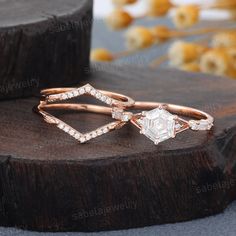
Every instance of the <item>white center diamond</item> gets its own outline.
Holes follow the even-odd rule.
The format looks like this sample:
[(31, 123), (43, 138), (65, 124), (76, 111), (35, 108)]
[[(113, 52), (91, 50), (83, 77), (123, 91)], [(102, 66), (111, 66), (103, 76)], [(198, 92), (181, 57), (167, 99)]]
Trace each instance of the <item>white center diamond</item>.
[(156, 108), (156, 109), (146, 112), (145, 111), (145, 116), (139, 119), (138, 122), (140, 124), (141, 128), (141, 133), (143, 134), (150, 139), (157, 145), (157, 144), (166, 140), (170, 138), (174, 138), (175, 136), (175, 127), (176, 121), (175, 123), (176, 116), (161, 108)]

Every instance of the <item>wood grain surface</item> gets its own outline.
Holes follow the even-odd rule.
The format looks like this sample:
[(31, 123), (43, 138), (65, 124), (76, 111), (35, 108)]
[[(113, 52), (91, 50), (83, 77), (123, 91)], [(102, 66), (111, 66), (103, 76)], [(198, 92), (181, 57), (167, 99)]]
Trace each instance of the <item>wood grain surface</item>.
[[(135, 127), (128, 125), (119, 130), (100, 137), (82, 145), (59, 130), (43, 122), (41, 118), (32, 112), (32, 107), (38, 103), (38, 98), (21, 99), (9, 101), (1, 101), (0, 106), (0, 121), (1, 125), (0, 140), (0, 192), (1, 196), (0, 209), (0, 224), (40, 231), (93, 231), (121, 229), (189, 220), (222, 212), (236, 197), (236, 82), (229, 79), (200, 74), (185, 73), (173, 70), (152, 70), (142, 67), (120, 66), (101, 64), (95, 64), (92, 69), (88, 81), (98, 89), (107, 89), (127, 94), (137, 100), (167, 102), (189, 106), (201, 109), (213, 115), (216, 120), (214, 128), (208, 132), (199, 132), (187, 131), (180, 134), (174, 139), (164, 142), (157, 146), (145, 137), (141, 135)], [(56, 111), (55, 115), (81, 131), (91, 130), (111, 120), (109, 117), (93, 114)], [(84, 102), (89, 100), (83, 98), (78, 100)]]
[(82, 78), (89, 67), (89, 60), (91, 37), (92, 19), (92, 12), (93, 0), (55, 0), (51, 1), (45, 0), (17, 0), (1, 0), (0, 5), (0, 100), (5, 99), (26, 97), (37, 93), (41, 88), (70, 85), (78, 83)]

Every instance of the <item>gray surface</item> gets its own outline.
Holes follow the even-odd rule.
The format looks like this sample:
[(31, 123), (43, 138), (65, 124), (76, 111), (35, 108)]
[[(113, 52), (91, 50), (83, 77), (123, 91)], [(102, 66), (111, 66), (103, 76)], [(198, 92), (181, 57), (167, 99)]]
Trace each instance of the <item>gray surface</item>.
[[(179, 223), (148, 227), (144, 228), (110, 232), (90, 233), (41, 233), (25, 231), (12, 228), (0, 228), (0, 236), (73, 236), (124, 236), (167, 236), (205, 236), (236, 236), (236, 201), (228, 207), (224, 213), (209, 217), (188, 222)], [(120, 33), (107, 31), (107, 30), (102, 21), (96, 21), (95, 24), (93, 36), (94, 36), (93, 47), (105, 47), (113, 51), (120, 51), (124, 49), (124, 42)], [(146, 64), (158, 55), (165, 53), (168, 45), (163, 45), (160, 47), (155, 47), (149, 50), (137, 54), (137, 55), (120, 60), (118, 63), (133, 64)], [(153, 24), (153, 22), (149, 20), (148, 24)], [(166, 22), (167, 21), (161, 21), (161, 23)], [(111, 40), (111, 38), (116, 40)]]
[(225, 213), (210, 217), (183, 223), (171, 224), (135, 229), (119, 231), (94, 233), (36, 233), (30, 232), (14, 229), (0, 228), (0, 236), (104, 236), (165, 236), (225, 236), (236, 236), (236, 201), (225, 211)]

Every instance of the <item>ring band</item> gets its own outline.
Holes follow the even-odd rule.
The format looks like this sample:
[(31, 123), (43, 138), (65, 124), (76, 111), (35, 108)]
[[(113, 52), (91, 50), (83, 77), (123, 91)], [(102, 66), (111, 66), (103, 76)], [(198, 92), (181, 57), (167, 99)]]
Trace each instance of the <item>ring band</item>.
[[(129, 121), (140, 129), (140, 133), (152, 140), (156, 145), (171, 138), (175, 138), (177, 134), (189, 129), (194, 130), (210, 130), (212, 127), (215, 119), (207, 113), (197, 109), (189, 107), (171, 104), (152, 102), (144, 102), (140, 101), (136, 102), (131, 98), (122, 94), (101, 90), (97, 90), (88, 84), (79, 88), (62, 88), (46, 89), (41, 92), (43, 99), (35, 109), (37, 113), (41, 114), (47, 123), (54, 124), (59, 128), (72, 136), (81, 143), (83, 143), (91, 139), (111, 131), (122, 127)], [(98, 113), (103, 114), (111, 114), (116, 121), (108, 124), (88, 133), (84, 134), (74, 129), (59, 119), (48, 113), (43, 109), (65, 109)], [(110, 106), (109, 107), (87, 104), (70, 104), (66, 103), (58, 104), (54, 103), (81, 96), (82, 95), (90, 95)], [(130, 110), (145, 110), (139, 113), (134, 113)], [(183, 119), (182, 116), (192, 118), (189, 120)]]
[[(138, 101), (130, 108), (133, 110), (150, 110), (135, 114), (131, 114), (130, 122), (140, 129), (140, 133), (144, 135), (153, 141), (156, 145), (170, 138), (175, 138), (175, 135), (188, 129), (199, 131), (209, 130), (212, 128), (214, 121), (213, 117), (209, 115), (209, 114), (197, 109), (189, 107), (171, 104), (160, 103), (154, 102), (142, 102)], [(186, 120), (179, 116), (184, 116), (194, 118), (198, 120)]]
[(140, 110), (141, 109), (146, 109), (144, 110), (151, 109), (162, 108), (169, 112), (179, 115), (185, 116), (198, 119), (199, 120), (192, 120), (186, 121), (191, 129), (194, 130), (209, 130), (212, 128), (214, 120), (212, 116), (207, 113), (197, 109), (189, 107), (171, 104), (162, 103), (154, 102), (135, 102), (135, 103), (132, 107), (132, 109)]
[[(136, 102), (131, 98), (122, 94), (102, 90), (98, 90), (93, 87), (89, 84), (85, 84), (87, 85), (77, 88), (57, 88), (42, 90), (41, 93), (43, 99), (39, 102), (41, 103), (33, 110), (37, 113), (40, 114), (47, 123), (56, 125), (60, 129), (67, 133), (73, 137), (81, 143), (84, 143), (91, 139), (95, 138), (109, 132), (120, 128), (126, 124), (130, 117), (130, 113), (124, 111), (124, 108), (130, 107)], [(76, 130), (61, 120), (50, 114), (43, 109), (51, 109), (65, 109), (81, 111), (85, 111), (106, 114), (111, 114), (113, 109), (120, 112), (121, 116), (115, 118), (121, 118), (115, 121), (90, 132), (84, 133), (84, 134)], [(89, 95), (93, 97), (110, 106), (110, 108), (106, 107), (99, 106), (87, 104), (55, 104), (55, 102), (59, 102), (78, 97), (83, 95)]]
[(122, 127), (127, 123), (122, 121), (117, 120), (115, 121), (98, 128), (95, 130), (86, 133), (82, 133), (78, 131), (58, 118), (50, 114), (43, 109), (57, 109), (81, 111), (91, 112), (94, 113), (104, 114), (106, 115), (111, 114), (111, 108), (101, 106), (86, 104), (47, 104), (42, 107), (37, 106), (33, 109), (36, 113), (40, 114), (47, 123), (52, 124), (59, 128), (61, 130), (68, 134), (81, 143), (84, 143), (92, 139)]
[(103, 90), (100, 90), (96, 89), (89, 84), (76, 88), (58, 88), (46, 89), (41, 91), (41, 94), (44, 100), (44, 102), (48, 103), (64, 101), (70, 99), (84, 95), (89, 95), (94, 97), (104, 103), (110, 106), (112, 106), (124, 108), (130, 107), (136, 102), (131, 98), (122, 94), (117, 93)]

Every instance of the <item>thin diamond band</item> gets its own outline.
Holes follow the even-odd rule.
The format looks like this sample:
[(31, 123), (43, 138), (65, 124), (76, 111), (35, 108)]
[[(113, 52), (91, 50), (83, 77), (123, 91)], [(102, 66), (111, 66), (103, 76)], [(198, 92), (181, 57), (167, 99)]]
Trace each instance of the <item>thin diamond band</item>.
[[(122, 94), (106, 91), (96, 89), (89, 84), (83, 86), (78, 88), (56, 88), (43, 90), (41, 91), (42, 99), (39, 105), (34, 108), (34, 111), (42, 116), (47, 123), (55, 125), (58, 128), (71, 136), (81, 143), (84, 143), (90, 140), (114, 130), (119, 129), (127, 123), (120, 116), (121, 120), (117, 120), (98, 128), (95, 130), (86, 133), (82, 133), (76, 130), (75, 129), (46, 111), (46, 110), (61, 109), (92, 112), (94, 113), (111, 114), (113, 110), (118, 109), (122, 114), (125, 118), (128, 113), (123, 110), (123, 109), (131, 106), (135, 103), (134, 100), (129, 97)], [(110, 107), (106, 107), (88, 104), (67, 104), (69, 103), (54, 104), (57, 102), (61, 102), (66, 101), (70, 99), (82, 96), (83, 95), (88, 95), (93, 97)]]
[(64, 101), (84, 95), (89, 95), (106, 104), (110, 106), (122, 107), (123, 108), (132, 106), (134, 104), (134, 100), (131, 98), (122, 94), (108, 91), (95, 89), (94, 87), (89, 84), (76, 88), (55, 88), (42, 90), (41, 93), (44, 102), (46, 103), (59, 102)]

